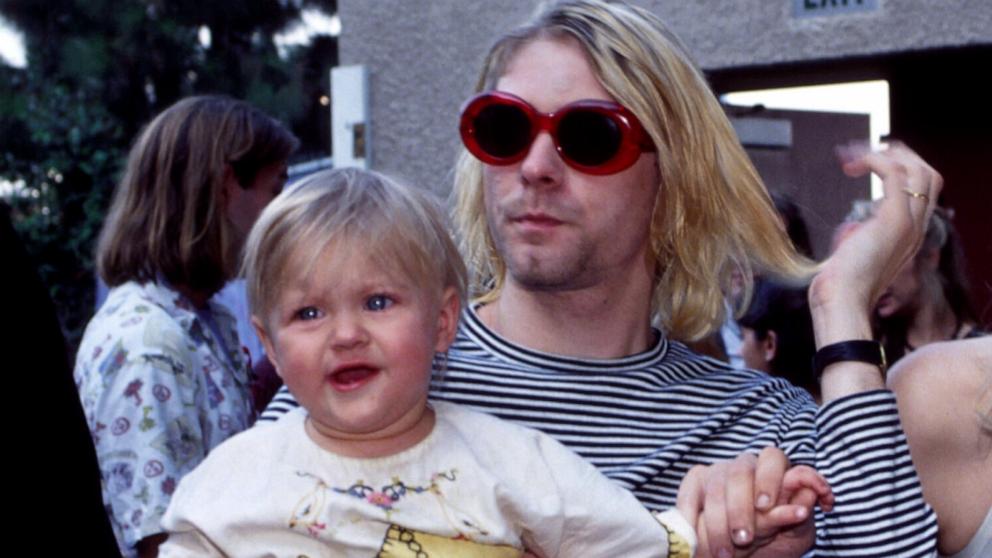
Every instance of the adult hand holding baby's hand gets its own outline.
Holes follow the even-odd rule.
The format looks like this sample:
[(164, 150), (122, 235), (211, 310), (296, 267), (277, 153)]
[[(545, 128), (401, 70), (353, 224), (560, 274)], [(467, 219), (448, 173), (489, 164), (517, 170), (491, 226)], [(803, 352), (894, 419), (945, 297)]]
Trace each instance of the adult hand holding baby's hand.
[(788, 459), (780, 449), (768, 447), (759, 456), (744, 454), (732, 461), (693, 467), (683, 480), (678, 495), (677, 508), (696, 530), (699, 541), (697, 557), (729, 558), (733, 556), (776, 557), (799, 556), (811, 549), (816, 537), (812, 519), (814, 506), (817, 502), (827, 511), (833, 506), (833, 496), (825, 480), (810, 467), (798, 466), (790, 468)]

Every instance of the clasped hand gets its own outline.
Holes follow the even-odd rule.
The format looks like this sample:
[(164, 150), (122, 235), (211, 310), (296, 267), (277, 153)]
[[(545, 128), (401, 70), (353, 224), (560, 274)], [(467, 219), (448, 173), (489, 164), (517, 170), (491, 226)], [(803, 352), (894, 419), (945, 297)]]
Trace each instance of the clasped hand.
[(812, 468), (804, 465), (790, 466), (788, 458), (777, 448), (767, 447), (759, 455), (743, 454), (731, 461), (719, 462), (708, 466), (698, 465), (692, 468), (683, 480), (677, 497), (677, 509), (695, 529), (699, 542), (696, 556), (702, 558), (726, 558), (748, 556), (781, 558), (801, 555), (811, 549), (815, 541), (815, 528), (813, 524), (813, 509), (818, 504), (825, 512), (832, 509), (834, 497), (826, 481)]

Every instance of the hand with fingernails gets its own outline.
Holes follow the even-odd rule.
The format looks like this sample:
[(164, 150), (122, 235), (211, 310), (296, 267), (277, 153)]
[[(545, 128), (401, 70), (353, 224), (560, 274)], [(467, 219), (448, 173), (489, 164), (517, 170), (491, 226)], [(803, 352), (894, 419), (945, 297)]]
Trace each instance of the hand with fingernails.
[(834, 497), (825, 479), (810, 467), (802, 465), (790, 467), (788, 458), (779, 448), (767, 447), (759, 455), (743, 454), (732, 461), (720, 462), (708, 466), (698, 465), (692, 468), (683, 480), (678, 494), (677, 509), (695, 528), (698, 539), (697, 557), (730, 558), (736, 556), (775, 557), (801, 556), (815, 543), (814, 506), (818, 504), (825, 512), (832, 509)]

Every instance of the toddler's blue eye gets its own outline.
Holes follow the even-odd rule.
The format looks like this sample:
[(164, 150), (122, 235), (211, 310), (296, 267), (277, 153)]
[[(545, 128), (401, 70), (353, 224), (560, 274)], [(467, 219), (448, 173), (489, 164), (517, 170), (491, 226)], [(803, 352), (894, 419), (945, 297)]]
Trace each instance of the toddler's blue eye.
[(321, 311), (315, 307), (311, 306), (307, 306), (300, 309), (296, 311), (296, 317), (301, 320), (312, 320), (321, 317)]
[(394, 303), (393, 299), (386, 295), (378, 294), (369, 297), (365, 303), (366, 310), (376, 311), (380, 311), (389, 307)]

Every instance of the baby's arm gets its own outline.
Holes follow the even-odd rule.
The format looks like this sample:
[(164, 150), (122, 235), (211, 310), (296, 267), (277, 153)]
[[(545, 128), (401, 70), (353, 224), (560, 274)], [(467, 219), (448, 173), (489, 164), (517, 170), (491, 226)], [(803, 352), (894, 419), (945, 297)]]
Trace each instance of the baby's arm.
[(226, 555), (205, 535), (194, 516), (203, 505), (196, 502), (197, 494), (203, 492), (197, 482), (202, 475), (204, 467), (200, 467), (181, 481), (162, 520), (162, 526), (168, 533), (168, 537), (159, 548), (158, 558), (198, 556), (209, 557), (220, 557)]
[(218, 549), (198, 530), (193, 530), (170, 533), (167, 539), (159, 548), (158, 558), (183, 557), (195, 556), (200, 557), (221, 557), (225, 555)]
[(515, 491), (520, 524), (524, 529), (523, 542), (530, 556), (555, 557), (588, 556), (630, 556), (660, 558), (691, 558), (696, 542), (692, 526), (674, 509), (656, 515), (646, 509), (630, 492), (598, 471), (595, 467), (548, 436), (540, 433), (530, 433), (536, 442), (536, 452), (526, 452), (530, 457), (540, 459)]

